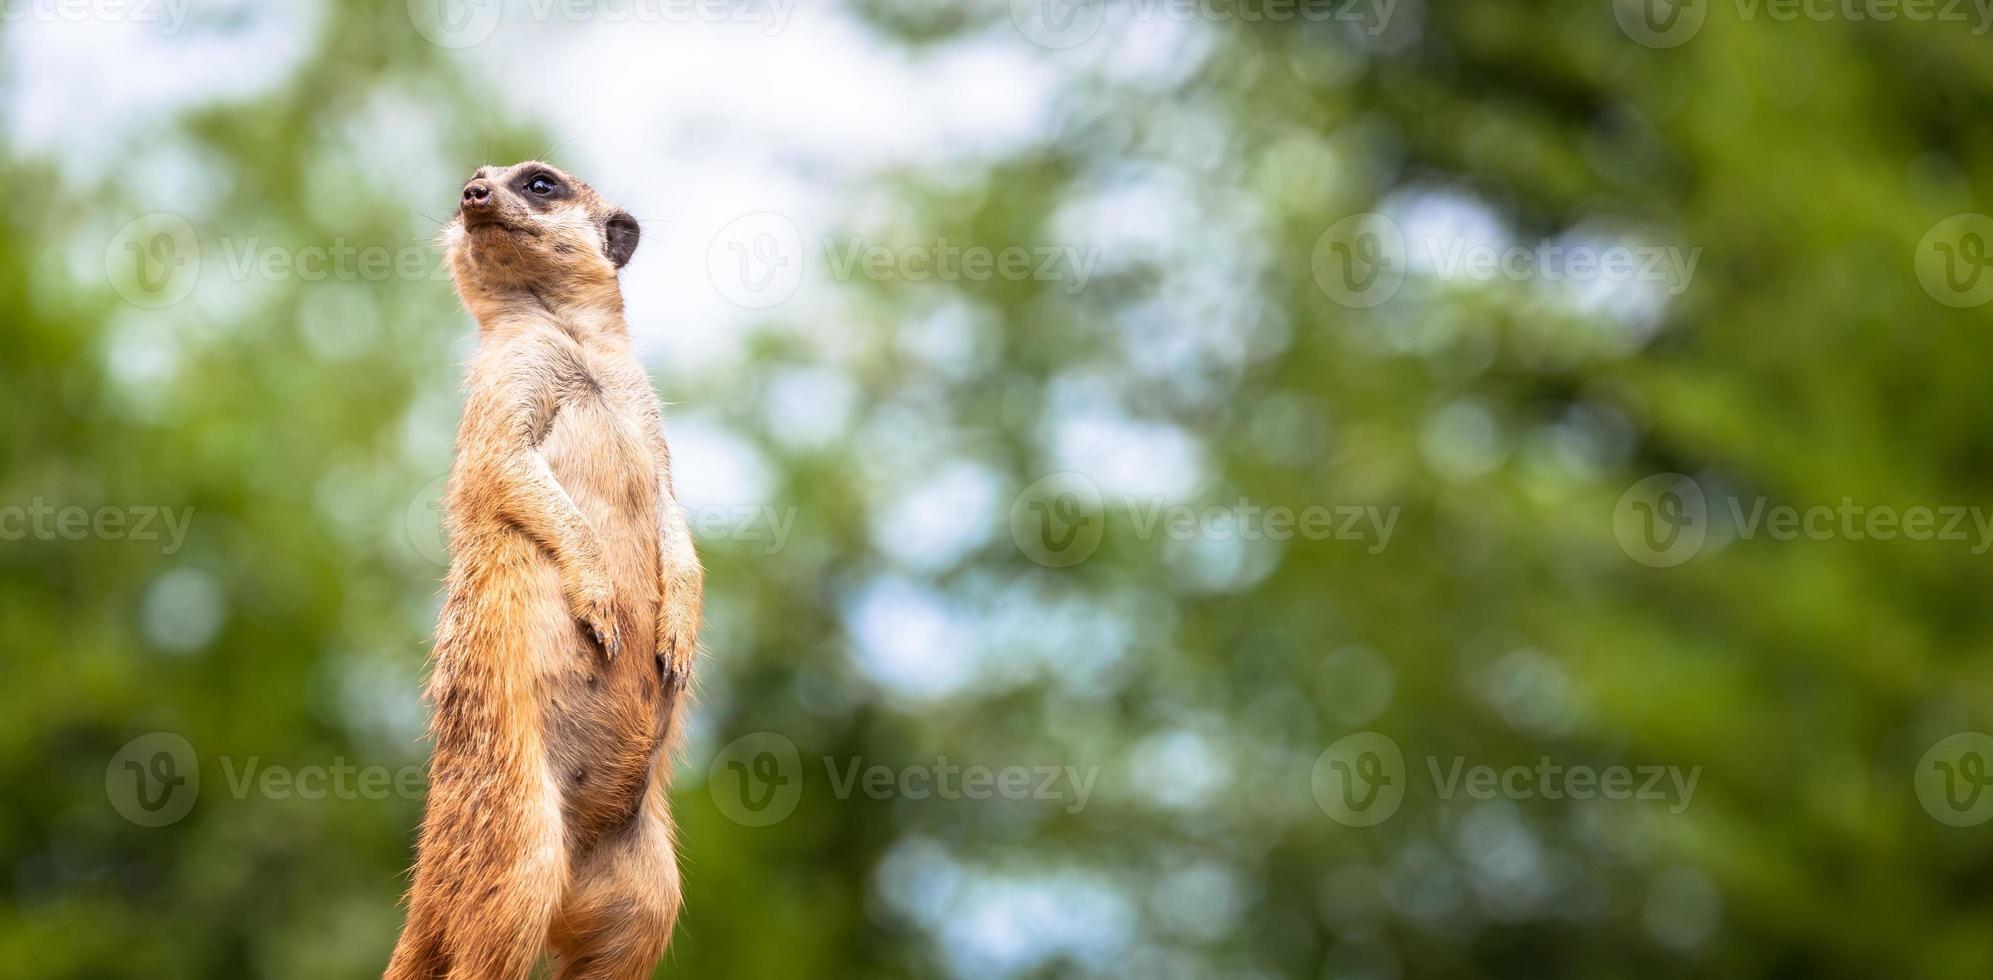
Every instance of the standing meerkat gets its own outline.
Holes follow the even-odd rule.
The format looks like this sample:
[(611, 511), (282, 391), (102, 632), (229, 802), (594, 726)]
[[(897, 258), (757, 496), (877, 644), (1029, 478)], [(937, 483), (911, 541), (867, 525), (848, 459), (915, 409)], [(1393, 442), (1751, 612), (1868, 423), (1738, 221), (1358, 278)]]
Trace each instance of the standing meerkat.
[(453, 558), (433, 649), (430, 787), (404, 926), (386, 977), (522, 979), (550, 952), (559, 978), (647, 978), (665, 949), (681, 902), (668, 795), (671, 752), (685, 703), (701, 609), (702, 573), (673, 491), (660, 403), (630, 347), (617, 274), (639, 243), (638, 223), (581, 182), (544, 163), (478, 169), (444, 238), (457, 292), (480, 326), (446, 504)]

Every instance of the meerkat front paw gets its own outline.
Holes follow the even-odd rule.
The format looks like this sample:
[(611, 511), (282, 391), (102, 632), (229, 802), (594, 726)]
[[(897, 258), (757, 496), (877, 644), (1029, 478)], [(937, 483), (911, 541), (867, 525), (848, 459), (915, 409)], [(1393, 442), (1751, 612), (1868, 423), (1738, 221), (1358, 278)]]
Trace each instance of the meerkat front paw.
[(675, 691), (684, 687), (689, 681), (696, 650), (696, 639), (699, 622), (697, 607), (675, 596), (667, 596), (660, 606), (660, 613), (656, 631), (656, 655), (662, 677), (667, 687)]
[(620, 653), (622, 636), (611, 590), (605, 577), (585, 576), (569, 590), (570, 607), (575, 618), (584, 625), (597, 645), (602, 649), (607, 660), (614, 661)]

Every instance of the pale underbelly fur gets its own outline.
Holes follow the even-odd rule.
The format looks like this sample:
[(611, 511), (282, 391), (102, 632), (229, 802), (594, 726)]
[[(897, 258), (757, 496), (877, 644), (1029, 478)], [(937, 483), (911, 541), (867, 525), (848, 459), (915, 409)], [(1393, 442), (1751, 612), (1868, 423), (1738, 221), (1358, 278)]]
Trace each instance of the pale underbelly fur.
[[(670, 706), (663, 692), (656, 653), (655, 627), (659, 610), (659, 509), (663, 504), (650, 452), (635, 423), (618, 417), (602, 399), (579, 398), (562, 406), (540, 446), (552, 472), (596, 533), (616, 598), (622, 650), (613, 664), (571, 616), (564, 643), (546, 644), (537, 651), (536, 678), (545, 708), (550, 772), (561, 789), (570, 845), (583, 847), (628, 821), (639, 803), (667, 729)], [(556, 575), (551, 600), (562, 603)]]

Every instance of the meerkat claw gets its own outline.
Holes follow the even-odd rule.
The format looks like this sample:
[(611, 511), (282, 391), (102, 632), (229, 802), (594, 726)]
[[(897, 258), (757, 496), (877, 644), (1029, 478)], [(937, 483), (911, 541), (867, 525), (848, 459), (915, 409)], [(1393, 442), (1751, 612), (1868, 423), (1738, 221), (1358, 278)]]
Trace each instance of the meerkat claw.
[(689, 671), (686, 665), (681, 664), (669, 651), (659, 651), (656, 655), (661, 681), (666, 692), (675, 696), (685, 688), (689, 679)]
[(620, 652), (620, 639), (617, 630), (612, 626), (607, 626), (591, 621), (585, 621), (584, 624), (595, 644), (602, 650), (607, 661), (613, 662)]

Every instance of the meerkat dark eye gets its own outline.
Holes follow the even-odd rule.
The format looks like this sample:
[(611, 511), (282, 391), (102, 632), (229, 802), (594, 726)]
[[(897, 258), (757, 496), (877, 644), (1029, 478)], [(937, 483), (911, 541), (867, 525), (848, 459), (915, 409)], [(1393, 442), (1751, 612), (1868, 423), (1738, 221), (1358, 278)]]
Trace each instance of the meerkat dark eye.
[(531, 178), (527, 186), (528, 191), (536, 195), (543, 196), (551, 195), (557, 190), (559, 185), (549, 177), (542, 175)]

